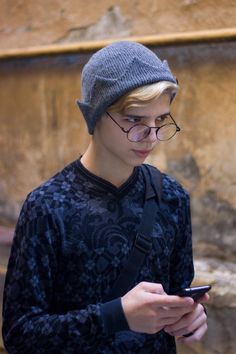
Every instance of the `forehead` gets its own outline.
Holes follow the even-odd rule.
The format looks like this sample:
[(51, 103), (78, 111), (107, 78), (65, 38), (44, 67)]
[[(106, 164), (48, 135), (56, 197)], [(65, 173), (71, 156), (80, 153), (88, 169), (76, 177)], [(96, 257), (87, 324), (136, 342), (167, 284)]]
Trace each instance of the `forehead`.
[(156, 116), (170, 112), (170, 96), (167, 94), (163, 94), (157, 99), (141, 106), (135, 107), (129, 107), (125, 109), (124, 114), (127, 115), (137, 116), (144, 117), (149, 117)]

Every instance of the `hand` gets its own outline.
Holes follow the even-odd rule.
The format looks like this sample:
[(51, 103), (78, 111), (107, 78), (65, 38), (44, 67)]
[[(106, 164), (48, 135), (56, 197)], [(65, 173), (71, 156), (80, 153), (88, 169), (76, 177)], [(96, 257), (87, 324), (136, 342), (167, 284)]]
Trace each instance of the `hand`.
[[(186, 344), (192, 343), (196, 341), (200, 341), (206, 332), (208, 327), (207, 324), (207, 316), (201, 303), (206, 303), (209, 299), (209, 295), (205, 294), (200, 300), (194, 304), (192, 311), (186, 314), (179, 320), (174, 324), (166, 326), (164, 330), (171, 335), (180, 337), (177, 339)], [(187, 334), (191, 334), (186, 337), (183, 336)]]
[(122, 307), (130, 328), (133, 331), (144, 333), (153, 334), (158, 332), (167, 326), (176, 323), (185, 315), (192, 312), (195, 305), (193, 299), (185, 297), (173, 296), (168, 295), (165, 293), (161, 284), (145, 282), (141, 282), (121, 298)]

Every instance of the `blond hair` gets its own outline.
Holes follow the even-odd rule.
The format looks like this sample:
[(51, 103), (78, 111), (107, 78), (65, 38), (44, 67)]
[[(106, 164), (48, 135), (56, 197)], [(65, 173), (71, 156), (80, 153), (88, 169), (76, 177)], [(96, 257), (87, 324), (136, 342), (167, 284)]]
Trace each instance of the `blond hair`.
[(115, 102), (110, 106), (106, 109), (110, 112), (124, 113), (127, 109), (137, 107), (141, 107), (153, 101), (158, 99), (162, 94), (169, 94), (171, 102), (178, 90), (178, 85), (173, 83), (169, 81), (163, 81), (139, 87), (129, 92), (123, 96)]

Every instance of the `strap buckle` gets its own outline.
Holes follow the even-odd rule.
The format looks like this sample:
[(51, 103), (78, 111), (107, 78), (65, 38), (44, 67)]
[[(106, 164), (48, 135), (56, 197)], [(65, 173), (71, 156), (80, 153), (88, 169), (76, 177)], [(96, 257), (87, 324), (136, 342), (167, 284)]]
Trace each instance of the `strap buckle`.
[(134, 244), (134, 248), (135, 247), (144, 253), (146, 253), (150, 251), (152, 245), (151, 238), (150, 236), (146, 236), (142, 234), (138, 233), (137, 233)]

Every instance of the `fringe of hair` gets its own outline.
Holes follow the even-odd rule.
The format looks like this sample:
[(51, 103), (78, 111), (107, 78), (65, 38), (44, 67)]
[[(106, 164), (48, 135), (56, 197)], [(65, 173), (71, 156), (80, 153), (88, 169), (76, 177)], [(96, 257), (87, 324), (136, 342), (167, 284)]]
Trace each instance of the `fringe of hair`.
[(170, 95), (170, 100), (172, 101), (176, 94), (178, 90), (179, 86), (171, 82), (167, 81), (162, 81), (157, 83), (146, 85), (133, 90), (120, 98), (110, 106), (106, 109), (110, 112), (124, 113), (127, 109), (137, 107), (141, 107), (153, 101), (158, 99), (162, 94), (166, 94)]

